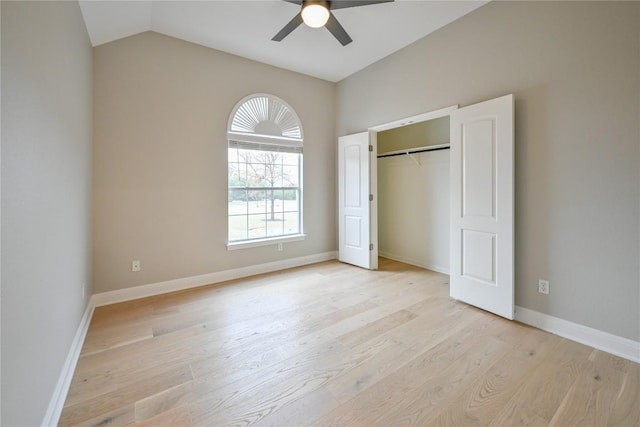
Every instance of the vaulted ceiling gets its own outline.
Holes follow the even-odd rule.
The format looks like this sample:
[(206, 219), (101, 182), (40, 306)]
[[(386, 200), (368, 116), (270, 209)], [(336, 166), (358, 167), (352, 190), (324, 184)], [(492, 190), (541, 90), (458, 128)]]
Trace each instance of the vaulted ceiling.
[(301, 25), (280, 43), (270, 39), (299, 12), (301, 6), (280, 0), (264, 0), (246, 1), (242, 0), (176, 1), (152, 0), (137, 1), (81, 0), (80, 5), (92, 44), (96, 46), (146, 31), (153, 31), (261, 62), (335, 82), (352, 74), (440, 28), (481, 6), (488, 1), (462, 1), (398, 0), (388, 3), (335, 10), (334, 14), (354, 41), (344, 47), (324, 28), (316, 29)]

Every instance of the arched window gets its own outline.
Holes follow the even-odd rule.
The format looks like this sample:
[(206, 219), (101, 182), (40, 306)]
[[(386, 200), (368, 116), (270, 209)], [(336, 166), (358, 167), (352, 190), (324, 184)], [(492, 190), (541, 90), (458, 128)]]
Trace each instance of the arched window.
[(229, 119), (228, 130), (228, 249), (281, 242), (287, 240), (297, 240), (303, 237), (302, 218), (302, 168), (303, 134), (299, 118), (290, 106), (276, 96), (265, 94), (255, 94), (241, 100), (234, 109)]

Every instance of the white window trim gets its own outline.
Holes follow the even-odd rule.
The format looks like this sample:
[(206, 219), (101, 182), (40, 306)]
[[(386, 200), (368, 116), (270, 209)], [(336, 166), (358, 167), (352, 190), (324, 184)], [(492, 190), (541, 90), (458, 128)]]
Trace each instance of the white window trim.
[(240, 132), (228, 131), (227, 134), (229, 140), (233, 140), (241, 142), (245, 142), (279, 146), (288, 145), (295, 147), (303, 147), (303, 139), (280, 136), (260, 135)]
[(228, 251), (249, 248), (259, 247), (272, 245), (276, 245), (280, 243), (286, 243), (305, 240), (307, 234), (296, 234), (294, 235), (280, 236), (271, 238), (248, 240), (239, 241), (235, 242), (227, 242), (226, 246)]

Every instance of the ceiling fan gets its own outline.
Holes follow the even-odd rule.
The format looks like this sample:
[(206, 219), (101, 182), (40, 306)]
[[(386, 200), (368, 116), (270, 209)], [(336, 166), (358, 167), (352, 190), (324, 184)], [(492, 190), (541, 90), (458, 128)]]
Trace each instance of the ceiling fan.
[(317, 28), (325, 26), (338, 41), (344, 46), (352, 42), (351, 38), (335, 17), (331, 11), (332, 10), (370, 5), (391, 2), (395, 0), (366, 0), (362, 1), (340, 0), (329, 1), (315, 0), (282, 0), (287, 2), (296, 4), (301, 6), (301, 11), (272, 38), (273, 41), (281, 41), (301, 24), (304, 23), (313, 28)]

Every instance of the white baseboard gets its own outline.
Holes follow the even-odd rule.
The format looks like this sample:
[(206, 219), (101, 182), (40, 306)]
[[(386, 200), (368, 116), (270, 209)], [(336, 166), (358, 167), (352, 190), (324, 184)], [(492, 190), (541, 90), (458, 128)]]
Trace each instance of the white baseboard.
[(94, 294), (92, 300), (96, 307), (177, 291), (252, 276), (325, 261), (337, 258), (337, 251), (328, 252), (256, 265), (210, 273), (202, 275), (171, 280), (102, 293)]
[(522, 307), (516, 306), (515, 315), (516, 320), (529, 325), (557, 335), (604, 351), (619, 356), (640, 364), (640, 342), (635, 341), (558, 318), (542, 313)]
[(449, 275), (449, 269), (446, 267), (429, 264), (424, 263), (405, 257), (395, 254), (383, 251), (379, 251), (379, 256), (411, 265), (423, 268), (444, 274)]
[(57, 426), (75, 370), (85, 338), (86, 337), (94, 309), (93, 298), (88, 303), (80, 322), (69, 351), (48, 407), (42, 422), (42, 426)]

